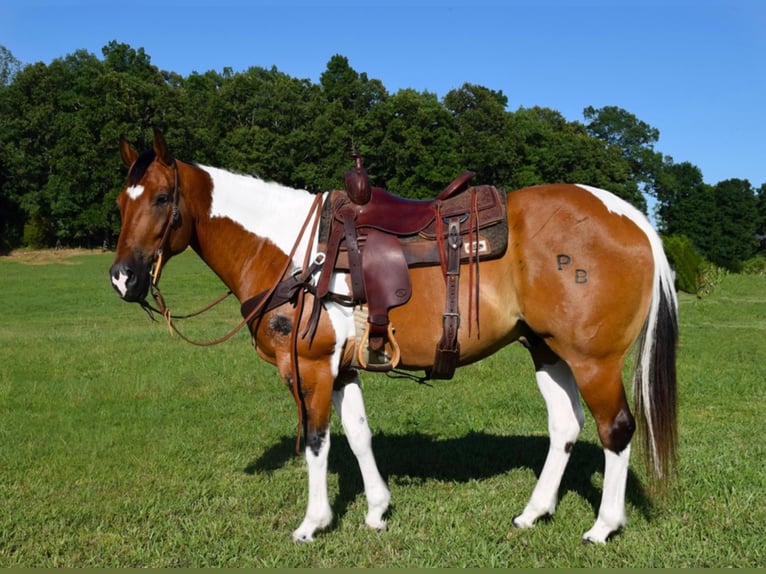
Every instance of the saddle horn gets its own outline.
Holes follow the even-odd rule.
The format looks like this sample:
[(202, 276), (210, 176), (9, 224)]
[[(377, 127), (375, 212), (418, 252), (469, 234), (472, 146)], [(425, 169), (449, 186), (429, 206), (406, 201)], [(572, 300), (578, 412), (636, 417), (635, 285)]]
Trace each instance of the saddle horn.
[(355, 160), (355, 167), (347, 171), (344, 176), (345, 186), (345, 190), (352, 202), (358, 205), (363, 205), (369, 202), (371, 195), (371, 188), (368, 175), (362, 165), (361, 154), (358, 152), (353, 152), (349, 155)]

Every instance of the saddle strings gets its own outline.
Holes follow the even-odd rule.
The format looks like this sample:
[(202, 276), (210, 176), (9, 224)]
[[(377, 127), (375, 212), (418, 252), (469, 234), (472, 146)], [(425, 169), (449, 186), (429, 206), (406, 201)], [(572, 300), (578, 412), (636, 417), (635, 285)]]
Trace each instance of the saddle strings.
[[(469, 299), (468, 322), (468, 336), (471, 336), (473, 320), (473, 312), (475, 307), (476, 319), (477, 339), (480, 339), (480, 321), (479, 317), (480, 287), (480, 277), (479, 236), (478, 232), (479, 222), (478, 196), (475, 189), (471, 187), (470, 194), (468, 228)], [(436, 214), (436, 227), (435, 227), (437, 246), (442, 274), (445, 279), (447, 274), (446, 251), (446, 243), (444, 237), (444, 223), (441, 213), (441, 205), (438, 201), (435, 206)]]
[[(468, 226), (469, 225), (468, 247), (469, 255), (469, 301), (468, 324), (468, 336), (471, 336), (473, 305), (475, 299), (477, 339), (480, 339), (479, 300), (480, 284), (479, 245), (478, 224), (479, 226), (478, 198), (474, 188), (470, 189), (471, 194), (470, 201)], [(474, 267), (475, 269), (475, 282), (474, 279)]]

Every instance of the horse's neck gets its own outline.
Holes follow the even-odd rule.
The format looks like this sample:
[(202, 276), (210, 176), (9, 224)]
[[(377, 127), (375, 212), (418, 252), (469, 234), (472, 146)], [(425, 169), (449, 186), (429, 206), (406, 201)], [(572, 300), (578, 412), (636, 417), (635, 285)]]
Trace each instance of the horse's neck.
[[(314, 197), (307, 191), (297, 190), (274, 183), (209, 167), (202, 167), (211, 177), (210, 205), (207, 213), (197, 215), (197, 230), (198, 250), (205, 261), (241, 300), (268, 288), (279, 279), (289, 253), (293, 250), (301, 228), (310, 210)], [(302, 265), (309, 241), (307, 230), (292, 259), (298, 266)]]

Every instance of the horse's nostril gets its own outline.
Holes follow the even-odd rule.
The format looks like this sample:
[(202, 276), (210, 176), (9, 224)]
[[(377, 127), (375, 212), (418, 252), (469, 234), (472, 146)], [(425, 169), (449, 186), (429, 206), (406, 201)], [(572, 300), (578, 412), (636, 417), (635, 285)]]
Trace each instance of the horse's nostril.
[(134, 272), (129, 268), (125, 267), (121, 269), (120, 269), (118, 273), (115, 274), (116, 277), (119, 277), (121, 275), (127, 277), (128, 279), (129, 280), (134, 277)]
[(129, 285), (135, 282), (135, 275), (131, 268), (124, 265), (116, 265), (112, 267), (111, 274), (111, 281), (113, 286), (123, 298), (125, 297), (128, 291)]

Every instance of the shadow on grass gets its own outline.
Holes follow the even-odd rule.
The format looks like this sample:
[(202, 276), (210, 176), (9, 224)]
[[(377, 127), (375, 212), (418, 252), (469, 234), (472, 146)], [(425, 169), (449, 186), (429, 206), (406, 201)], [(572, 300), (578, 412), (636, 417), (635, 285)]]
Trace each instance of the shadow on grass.
[[(490, 478), (517, 469), (531, 469), (538, 477), (544, 463), (548, 447), (548, 438), (543, 436), (501, 436), (479, 432), (471, 432), (462, 437), (450, 439), (437, 439), (421, 433), (393, 434), (378, 433), (373, 439), (373, 449), (381, 474), (388, 483), (408, 484), (431, 480), (463, 482)], [(570, 491), (583, 498), (593, 507), (595, 516), (601, 501), (601, 489), (592, 485), (591, 478), (595, 473), (603, 474), (604, 456), (601, 447), (591, 443), (580, 442), (575, 445), (560, 487), (560, 498)], [(332, 506), (336, 517), (342, 517), (351, 503), (363, 492), (363, 484), (356, 460), (346, 441), (337, 436), (333, 442), (329, 459), (329, 471), (338, 474), (339, 492)], [(295, 455), (295, 437), (283, 437), (243, 470), (248, 474), (276, 471)], [(626, 498), (648, 518), (652, 510), (651, 502), (632, 469), (629, 470)], [(528, 496), (535, 485), (530, 483)], [(513, 512), (521, 512), (522, 506)]]

